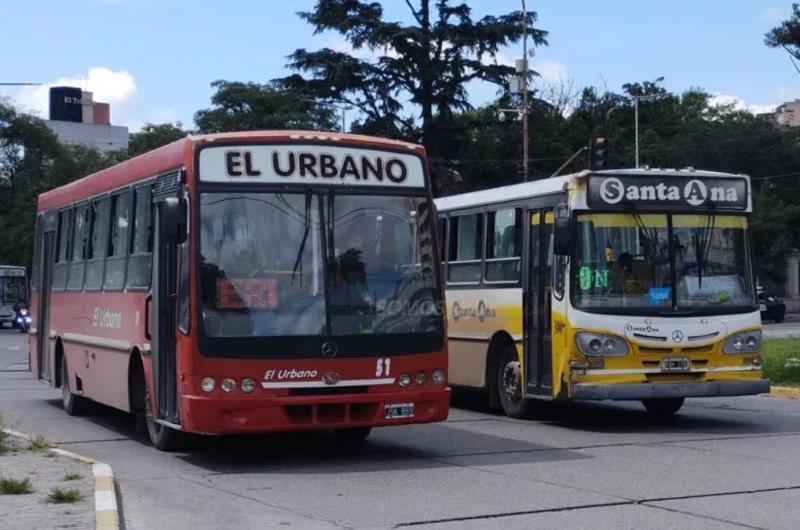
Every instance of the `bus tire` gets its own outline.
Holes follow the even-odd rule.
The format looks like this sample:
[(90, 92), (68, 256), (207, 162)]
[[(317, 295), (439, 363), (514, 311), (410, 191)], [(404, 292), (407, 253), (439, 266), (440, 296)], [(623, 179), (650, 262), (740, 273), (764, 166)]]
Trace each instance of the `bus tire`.
[(642, 400), (643, 405), (651, 415), (662, 417), (667, 417), (676, 413), (682, 406), (684, 402), (684, 398), (654, 398), (652, 399), (646, 399)]
[(333, 431), (337, 443), (342, 444), (358, 444), (364, 442), (370, 434), (372, 429), (371, 427), (358, 427), (354, 428), (337, 429)]
[(69, 381), (66, 357), (62, 355), (61, 360), (60, 375), (61, 380), (60, 382), (62, 398), (62, 405), (66, 413), (71, 416), (78, 416), (86, 413), (89, 409), (89, 401), (85, 398), (71, 392)]
[(180, 431), (156, 422), (152, 415), (150, 406), (149, 391), (145, 388), (145, 421), (148, 437), (153, 446), (160, 451), (169, 452), (175, 451), (181, 449), (185, 446), (185, 435)]
[(522, 419), (530, 417), (532, 410), (531, 400), (524, 398), (522, 374), (516, 347), (511, 344), (504, 347), (498, 358), (498, 362), (496, 370), (496, 386), (498, 398), (502, 408), (506, 415), (512, 418)]

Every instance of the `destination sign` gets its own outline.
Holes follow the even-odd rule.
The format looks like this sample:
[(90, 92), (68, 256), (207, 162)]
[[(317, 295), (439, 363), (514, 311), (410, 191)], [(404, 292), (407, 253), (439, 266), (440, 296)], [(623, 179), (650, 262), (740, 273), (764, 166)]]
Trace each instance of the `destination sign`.
[(734, 209), (746, 209), (748, 205), (748, 184), (746, 178), (712, 178), (685, 176), (641, 175), (631, 176), (627, 175), (589, 175), (587, 201), (591, 207), (623, 207), (630, 204), (653, 207), (697, 207), (713, 205), (721, 208)]
[(219, 182), (249, 184), (257, 183), (272, 184), (315, 184), (357, 186), (379, 186), (397, 188), (421, 188), (425, 186), (424, 171), (421, 158), (415, 155), (378, 150), (326, 145), (281, 145), (254, 145), (207, 147), (200, 151), (199, 164), (199, 178), (204, 182)]
[(25, 274), (25, 269), (21, 268), (0, 268), (0, 277), (25, 277), (26, 273)]

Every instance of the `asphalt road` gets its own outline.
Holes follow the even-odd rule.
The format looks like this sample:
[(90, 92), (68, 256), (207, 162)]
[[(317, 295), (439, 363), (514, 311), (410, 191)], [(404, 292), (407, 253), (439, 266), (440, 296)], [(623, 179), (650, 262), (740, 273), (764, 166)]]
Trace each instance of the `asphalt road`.
[(660, 421), (649, 418), (638, 404), (588, 404), (546, 408), (536, 420), (516, 421), (486, 411), (481, 394), (459, 391), (449, 421), (442, 424), (378, 429), (363, 447), (334, 448), (326, 433), (311, 434), (208, 439), (187, 453), (162, 454), (134, 435), (131, 418), (107, 409), (83, 418), (67, 417), (60, 407), (59, 392), (36, 381), (27, 371), (26, 345), (20, 333), (0, 330), (0, 410), (13, 427), (46, 436), (63, 448), (107, 462), (114, 467), (125, 529), (171, 528), (365, 528), (411, 526), (440, 529), (465, 528), (798, 528), (800, 519), (800, 401), (766, 396), (689, 401), (675, 418)]

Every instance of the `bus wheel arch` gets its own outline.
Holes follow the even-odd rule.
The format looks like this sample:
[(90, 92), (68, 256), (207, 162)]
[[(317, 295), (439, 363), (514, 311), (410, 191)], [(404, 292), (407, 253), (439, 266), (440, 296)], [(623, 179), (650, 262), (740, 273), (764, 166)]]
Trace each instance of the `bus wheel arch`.
[(63, 344), (60, 337), (55, 338), (54, 358), (55, 364), (54, 371), (54, 375), (53, 384), (55, 388), (61, 388), (62, 374), (61, 375), (62, 367), (62, 360), (64, 356)]
[(145, 404), (145, 390), (146, 380), (143, 360), (140, 352), (138, 348), (134, 347), (130, 354), (128, 370), (128, 390), (129, 406), (130, 412), (135, 414), (139, 411), (144, 410)]
[(498, 377), (497, 370), (500, 359), (507, 348), (516, 346), (513, 339), (506, 331), (498, 331), (492, 337), (490, 341), (486, 357), (485, 376), (485, 387), (489, 395), (489, 407), (493, 409), (500, 409), (501, 405), (497, 381)]

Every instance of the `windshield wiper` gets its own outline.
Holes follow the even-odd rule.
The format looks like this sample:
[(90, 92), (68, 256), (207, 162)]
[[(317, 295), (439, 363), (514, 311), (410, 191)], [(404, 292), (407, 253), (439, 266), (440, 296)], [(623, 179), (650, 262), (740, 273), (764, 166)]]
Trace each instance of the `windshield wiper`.
[(650, 228), (646, 226), (634, 203), (630, 202), (627, 205), (636, 223), (644, 245), (645, 254), (650, 262), (652, 270), (651, 279), (652, 285), (655, 285), (655, 273), (656, 265), (658, 233), (656, 228)]
[(300, 281), (302, 287), (302, 258), (310, 230), (311, 222), (311, 213), (312, 193), (309, 189), (306, 193), (305, 201), (304, 224), (304, 233), (298, 251), (292, 272), (291, 283), (294, 283), (295, 278), (298, 268), (301, 272), (301, 277)]
[(713, 204), (709, 206), (709, 211), (706, 225), (701, 233), (696, 235), (694, 239), (696, 257), (698, 272), (698, 288), (702, 288), (702, 278), (703, 272), (710, 250), (711, 244), (711, 240), (715, 223), (715, 214)]

